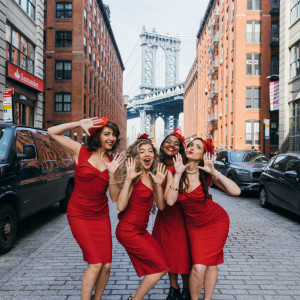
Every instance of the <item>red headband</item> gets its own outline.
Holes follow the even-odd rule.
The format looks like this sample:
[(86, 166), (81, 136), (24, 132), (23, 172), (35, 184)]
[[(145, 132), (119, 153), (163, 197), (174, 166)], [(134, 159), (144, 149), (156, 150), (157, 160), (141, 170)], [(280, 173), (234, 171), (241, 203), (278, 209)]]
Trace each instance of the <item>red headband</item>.
[(211, 154), (212, 155), (214, 155), (214, 149), (213, 142), (211, 138), (209, 138), (205, 140), (204, 143), (205, 152), (207, 152)]
[(148, 134), (146, 133), (143, 134), (138, 136), (137, 140), (140, 140), (144, 139), (152, 142), (152, 141)]
[(104, 121), (100, 124), (98, 124), (102, 126), (100, 127), (95, 128), (91, 128), (90, 127), (89, 132), (91, 136), (93, 135), (106, 125), (109, 121), (110, 120), (106, 117), (100, 117), (102, 118), (98, 118), (97, 120), (101, 120)]
[(179, 138), (182, 143), (184, 147), (185, 148), (186, 148), (186, 144), (184, 136), (183, 137), (181, 127), (177, 127), (174, 131), (170, 132), (170, 135), (174, 135)]

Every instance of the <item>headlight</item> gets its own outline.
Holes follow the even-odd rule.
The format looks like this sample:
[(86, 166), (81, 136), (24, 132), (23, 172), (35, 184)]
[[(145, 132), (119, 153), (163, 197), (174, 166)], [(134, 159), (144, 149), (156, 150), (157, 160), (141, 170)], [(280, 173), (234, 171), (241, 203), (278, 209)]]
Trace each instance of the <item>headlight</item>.
[(234, 169), (234, 170), (237, 174), (241, 174), (245, 175), (250, 174), (250, 171), (243, 169)]

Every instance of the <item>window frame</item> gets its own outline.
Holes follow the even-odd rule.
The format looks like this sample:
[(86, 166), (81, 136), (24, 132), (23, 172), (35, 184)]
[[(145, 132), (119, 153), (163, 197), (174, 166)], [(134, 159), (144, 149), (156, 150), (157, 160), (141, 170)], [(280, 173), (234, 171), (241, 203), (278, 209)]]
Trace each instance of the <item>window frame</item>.
[[(73, 3), (71, 2), (56, 2), (56, 19), (72, 19), (73, 17)], [(59, 11), (57, 7), (60, 5), (63, 5), (63, 9), (59, 9)], [(71, 9), (66, 9), (67, 4), (68, 5), (71, 5)], [(58, 16), (58, 12), (62, 12), (62, 16)], [(69, 11), (69, 14), (71, 11), (71, 16), (67, 16)]]
[[(56, 31), (55, 34), (55, 48), (68, 48), (68, 49), (72, 48), (72, 31)], [(57, 43), (58, 36), (57, 38), (57, 36), (59, 33), (63, 35), (63, 38), (61, 40), (63, 45), (59, 46)], [(65, 46), (67, 40), (71, 41), (70, 42), (70, 46)], [(66, 37), (67, 34), (70, 34), (70, 38)]]
[[(68, 80), (72, 80), (72, 61), (68, 60), (59, 60), (55, 61), (55, 80), (62, 81)], [(62, 70), (58, 70), (57, 67), (57, 65), (61, 62), (63, 67)], [(71, 68), (69, 71), (66, 67), (66, 64), (70, 64)], [(60, 77), (59, 79), (58, 72), (61, 71), (62, 75), (61, 79)], [(69, 74), (69, 76), (66, 75)]]
[[(58, 92), (53, 96), (55, 97), (54, 102), (54, 112), (59, 113), (68, 113), (72, 111), (72, 106), (71, 93), (63, 92)], [(62, 109), (60, 110), (57, 109), (57, 105), (58, 105), (57, 101), (57, 97), (58, 95), (62, 95), (62, 102), (61, 100)], [(70, 96), (70, 101), (66, 102), (65, 100), (65, 96), (68, 95)], [(65, 104), (69, 105), (70, 106), (70, 110), (66, 110), (65, 108)]]

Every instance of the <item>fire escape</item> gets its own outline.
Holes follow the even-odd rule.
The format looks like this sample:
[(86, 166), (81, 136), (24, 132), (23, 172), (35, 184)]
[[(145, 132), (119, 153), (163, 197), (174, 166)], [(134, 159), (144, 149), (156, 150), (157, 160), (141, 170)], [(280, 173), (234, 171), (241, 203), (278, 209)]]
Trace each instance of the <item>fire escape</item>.
[(210, 44), (208, 48), (210, 57), (211, 64), (207, 74), (210, 76), (210, 87), (208, 93), (208, 97), (210, 102), (209, 111), (207, 119), (207, 136), (214, 137), (214, 132), (218, 127), (218, 112), (217, 108), (218, 100), (218, 69), (220, 63), (218, 59), (219, 37), (219, 10), (216, 9), (213, 13), (209, 26), (211, 33), (211, 40)]

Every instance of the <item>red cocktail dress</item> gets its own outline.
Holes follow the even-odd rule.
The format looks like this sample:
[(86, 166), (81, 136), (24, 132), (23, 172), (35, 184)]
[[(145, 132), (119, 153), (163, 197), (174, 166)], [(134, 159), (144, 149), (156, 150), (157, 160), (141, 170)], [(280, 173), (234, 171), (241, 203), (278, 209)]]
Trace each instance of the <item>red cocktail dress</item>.
[[(168, 263), (170, 267), (169, 272), (173, 273), (182, 274), (189, 274), (192, 266), (189, 244), (182, 210), (179, 204), (177, 202), (172, 206), (167, 205), (163, 211), (158, 210), (152, 234), (161, 246), (163, 250), (166, 255)], [(176, 170), (172, 167), (168, 170), (174, 175)]]
[[(212, 198), (206, 199), (203, 189), (201, 184), (190, 193), (184, 191), (178, 194), (178, 201), (184, 211), (185, 222), (188, 234), (190, 245), (193, 264), (201, 264), (211, 266), (221, 264), (224, 262), (223, 253), (223, 249), (225, 245), (229, 230), (229, 224), (230, 222), (229, 217), (225, 210), (218, 204), (212, 201)], [(210, 177), (207, 182), (207, 187), (211, 182)]]
[(83, 146), (81, 146), (77, 164), (75, 164), (75, 186), (69, 202), (67, 211), (68, 221), (73, 235), (83, 252), (83, 259), (90, 264), (104, 263), (108, 263), (112, 261), (112, 244), (111, 225), (109, 215), (108, 198), (106, 194), (109, 182), (109, 177), (107, 169), (102, 172), (90, 164), (88, 161), (92, 154)]
[(119, 222), (116, 229), (116, 236), (119, 242), (124, 246), (135, 269), (139, 277), (162, 272), (167, 270), (169, 267), (164, 253), (157, 241), (149, 233), (146, 229), (148, 224), (150, 211), (152, 207), (153, 201), (154, 191), (143, 184), (140, 179), (136, 185), (135, 185), (127, 207), (123, 212), (119, 213)]

